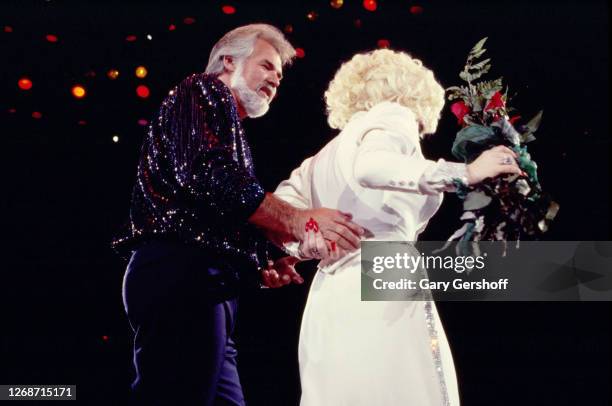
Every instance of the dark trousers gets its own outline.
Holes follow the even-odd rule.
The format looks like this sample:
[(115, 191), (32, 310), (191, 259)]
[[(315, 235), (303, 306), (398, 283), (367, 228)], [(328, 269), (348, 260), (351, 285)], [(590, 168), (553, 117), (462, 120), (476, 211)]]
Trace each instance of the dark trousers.
[(133, 253), (125, 274), (123, 289), (124, 306), (134, 333), (134, 362), (136, 377), (132, 385), (134, 402), (139, 405), (244, 405), (243, 395), (237, 371), (236, 357), (237, 353), (232, 339), (237, 307), (237, 278), (233, 272), (215, 265), (210, 256), (200, 248), (168, 242), (153, 242), (144, 245)]

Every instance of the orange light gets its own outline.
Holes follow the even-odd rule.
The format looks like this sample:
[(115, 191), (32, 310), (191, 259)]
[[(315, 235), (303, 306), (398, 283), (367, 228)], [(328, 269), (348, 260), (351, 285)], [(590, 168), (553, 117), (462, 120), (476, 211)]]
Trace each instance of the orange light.
[(223, 6), (222, 7), (222, 12), (229, 15), (233, 14), (236, 12), (236, 8), (233, 6), (229, 5), (225, 5)]
[(18, 82), (18, 87), (23, 90), (29, 90), (33, 87), (31, 86), (33, 85), (31, 80), (27, 78), (21, 78)]
[(314, 11), (312, 11), (307, 14), (307, 18), (309, 21), (313, 21), (317, 19), (318, 18), (318, 14)]
[(144, 85), (140, 85), (136, 88), (136, 92), (138, 96), (142, 98), (145, 98), (149, 97), (150, 93), (150, 91), (147, 86)]
[(331, 7), (337, 9), (341, 8), (344, 2), (343, 0), (331, 0), (330, 3)]
[(376, 0), (364, 0), (363, 2), (363, 6), (366, 10), (374, 12), (377, 8), (377, 4)]
[(117, 79), (119, 75), (119, 71), (115, 69), (110, 69), (107, 73), (107, 77), (112, 80), (113, 80)]
[(296, 57), (299, 58), (303, 58), (305, 57), (305, 53), (304, 49), (300, 48), (296, 48)]
[(78, 99), (85, 97), (86, 93), (86, 91), (84, 87), (80, 85), (77, 85), (73, 86), (71, 91), (74, 97)]
[(58, 42), (58, 37), (55, 35), (51, 34), (47, 34), (46, 36), (46, 40), (49, 42), (55, 43)]
[(148, 72), (146, 68), (143, 66), (139, 66), (135, 69), (135, 73), (136, 77), (141, 78), (141, 79), (146, 77)]

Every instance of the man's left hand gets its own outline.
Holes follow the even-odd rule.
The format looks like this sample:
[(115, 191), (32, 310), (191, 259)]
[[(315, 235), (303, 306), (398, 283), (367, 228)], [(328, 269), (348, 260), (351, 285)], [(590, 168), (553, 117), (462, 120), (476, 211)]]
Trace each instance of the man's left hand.
[(295, 264), (300, 261), (298, 258), (287, 256), (274, 261), (268, 261), (268, 266), (262, 273), (263, 284), (267, 287), (272, 288), (276, 288), (284, 286), (292, 282), (296, 284), (302, 284), (304, 280), (295, 269)]

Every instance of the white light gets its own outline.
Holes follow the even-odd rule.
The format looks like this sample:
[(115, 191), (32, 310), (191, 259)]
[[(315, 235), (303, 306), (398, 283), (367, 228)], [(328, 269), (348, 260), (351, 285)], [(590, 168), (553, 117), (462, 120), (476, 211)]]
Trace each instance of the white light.
[(118, 135), (114, 135), (112, 138), (113, 142), (117, 143), (119, 141), (119, 137)]
[(152, 35), (149, 34), (145, 37), (149, 40), (152, 40), (153, 36), (152, 38)]

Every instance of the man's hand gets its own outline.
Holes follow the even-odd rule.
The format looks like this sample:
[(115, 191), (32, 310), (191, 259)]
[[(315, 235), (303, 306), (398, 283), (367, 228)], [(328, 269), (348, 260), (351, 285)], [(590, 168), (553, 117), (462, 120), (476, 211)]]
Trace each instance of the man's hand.
[(351, 221), (352, 215), (336, 210), (325, 208), (302, 210), (294, 217), (292, 224), (292, 233), (295, 239), (302, 241), (304, 233), (309, 231), (309, 227), (316, 226), (315, 232), (320, 232), (325, 240), (335, 243), (344, 250), (349, 251), (354, 251), (360, 247), (360, 238), (365, 234), (365, 230), (357, 224)]
[(296, 284), (302, 284), (304, 280), (295, 269), (295, 264), (300, 261), (298, 258), (287, 256), (274, 261), (268, 261), (268, 266), (262, 273), (263, 284), (270, 288), (276, 288), (284, 286), (292, 282)]
[(271, 194), (267, 193), (263, 201), (253, 214), (247, 219), (250, 223), (260, 228), (271, 241), (281, 248), (284, 243), (291, 241), (300, 241), (307, 224), (312, 219), (317, 225), (325, 239), (337, 243), (340, 248), (349, 251), (353, 251), (359, 247), (360, 239), (365, 233), (364, 229), (351, 221), (352, 216), (333, 209), (324, 208), (303, 210), (294, 207)]

